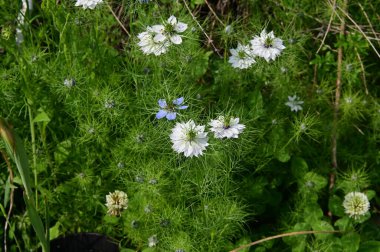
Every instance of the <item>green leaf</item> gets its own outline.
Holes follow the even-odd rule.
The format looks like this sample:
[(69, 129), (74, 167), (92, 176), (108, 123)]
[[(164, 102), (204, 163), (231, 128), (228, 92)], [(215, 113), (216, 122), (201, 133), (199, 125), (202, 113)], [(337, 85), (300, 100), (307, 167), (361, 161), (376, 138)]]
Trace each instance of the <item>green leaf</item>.
[[(314, 222), (311, 224), (314, 231), (334, 231), (334, 228), (328, 222), (324, 221), (317, 221), (319, 222)], [(333, 236), (333, 234), (327, 233), (325, 234), (314, 234), (316, 238), (317, 239), (324, 240), (328, 238)]]
[(69, 156), (71, 147), (72, 145), (70, 140), (66, 140), (58, 144), (57, 149), (54, 154), (55, 161), (57, 164), (58, 165), (62, 164), (67, 158)]
[(343, 205), (342, 207), (343, 201), (336, 195), (332, 195), (334, 196), (330, 197), (328, 207), (329, 205), (329, 210), (331, 211), (334, 216), (343, 217), (347, 216), (346, 215), (344, 211)]
[(360, 243), (360, 235), (352, 232), (353, 233), (349, 233), (342, 236), (341, 240), (343, 248), (343, 251), (348, 252), (354, 252), (358, 251)]
[(313, 187), (310, 189), (316, 190), (314, 191), (319, 191), (327, 186), (327, 178), (324, 177), (316, 173), (312, 172), (307, 172), (304, 177), (304, 181), (305, 185), (311, 184), (309, 185)]
[(358, 252), (380, 252), (380, 241), (366, 241), (361, 244), (359, 249)]
[(284, 163), (289, 161), (291, 157), (289, 153), (286, 149), (283, 149), (279, 150), (279, 151), (275, 153), (275, 156), (279, 161)]
[(41, 109), (37, 110), (41, 112), (33, 119), (34, 124), (35, 123), (42, 122), (50, 122), (51, 120), (49, 116)]
[(320, 220), (323, 216), (323, 212), (320, 207), (317, 203), (313, 204), (308, 204), (308, 205), (304, 210), (304, 217), (305, 221), (311, 225), (312, 225), (315, 223), (319, 223)]
[[(282, 238), (285, 243), (295, 248), (296, 251), (304, 251), (301, 249), (305, 249), (305, 244), (306, 246), (305, 240), (306, 242), (307, 235), (296, 235), (292, 236), (284, 237)], [(307, 223), (297, 223), (293, 228), (293, 229), (288, 232), (304, 231), (307, 231), (311, 229), (311, 226)]]
[(376, 192), (373, 190), (367, 190), (363, 193), (365, 193), (369, 201), (373, 199), (376, 195)]
[(27, 212), (33, 227), (36, 233), (38, 238), (40, 241), (43, 248), (43, 251), (49, 251), (49, 245), (46, 239), (44, 230), (44, 226), (41, 219), (36, 210), (34, 206), (34, 203), (30, 200), (26, 194), (24, 194), (24, 200), (26, 204)]
[(338, 227), (340, 231), (344, 231), (353, 230), (353, 224), (351, 220), (348, 216), (344, 216), (344, 217), (338, 220), (334, 223), (334, 226)]
[(298, 180), (302, 179), (308, 171), (308, 166), (305, 160), (299, 157), (293, 157), (291, 163), (291, 171), (293, 176)]
[(50, 240), (52, 240), (58, 237), (60, 233), (59, 229), (61, 225), (61, 224), (58, 220), (55, 225), (49, 229), (49, 234)]

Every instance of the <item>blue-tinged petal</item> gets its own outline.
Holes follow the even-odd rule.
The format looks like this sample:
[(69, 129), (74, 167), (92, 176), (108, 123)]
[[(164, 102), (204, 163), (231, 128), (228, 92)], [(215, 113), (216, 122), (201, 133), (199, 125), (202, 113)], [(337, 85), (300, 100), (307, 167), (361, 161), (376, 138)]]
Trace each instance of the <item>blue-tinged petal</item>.
[(183, 109), (187, 109), (189, 107), (187, 105), (181, 106), (180, 106), (176, 108), (182, 110)]
[(168, 114), (168, 112), (164, 110), (160, 110), (156, 115), (156, 118), (159, 119), (163, 118), (164, 117)]
[(173, 101), (173, 104), (178, 105), (182, 104), (184, 100), (184, 97), (181, 97)]
[(166, 100), (164, 99), (160, 99), (159, 98), (158, 103), (161, 108), (166, 108), (167, 106)]
[(174, 120), (176, 117), (176, 112), (169, 112), (168, 114), (167, 112), (166, 118), (169, 120)]

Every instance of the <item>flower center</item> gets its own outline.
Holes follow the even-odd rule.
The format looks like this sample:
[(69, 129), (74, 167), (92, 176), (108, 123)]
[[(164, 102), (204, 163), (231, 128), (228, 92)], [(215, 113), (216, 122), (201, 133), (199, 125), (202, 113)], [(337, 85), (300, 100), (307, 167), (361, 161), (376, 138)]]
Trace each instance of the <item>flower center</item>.
[(168, 33), (166, 34), (171, 35), (175, 33), (174, 26), (172, 24), (168, 23), (165, 25), (165, 33)]
[(269, 48), (273, 46), (273, 39), (268, 37), (265, 39), (264, 46), (265, 48)]
[(240, 59), (244, 59), (246, 57), (246, 53), (244, 51), (240, 51), (238, 52), (238, 56)]
[(230, 119), (231, 118), (227, 117), (225, 119), (224, 117), (223, 128), (224, 129), (229, 129), (231, 127), (230, 124)]
[(187, 134), (187, 140), (191, 142), (191, 141), (195, 140), (196, 136), (197, 136), (197, 132), (193, 129), (191, 129)]

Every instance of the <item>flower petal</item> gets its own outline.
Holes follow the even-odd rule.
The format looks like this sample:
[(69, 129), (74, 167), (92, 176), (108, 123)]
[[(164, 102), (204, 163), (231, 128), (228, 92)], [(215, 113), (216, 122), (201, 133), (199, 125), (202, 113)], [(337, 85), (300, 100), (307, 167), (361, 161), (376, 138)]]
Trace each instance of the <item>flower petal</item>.
[(181, 33), (185, 31), (188, 27), (188, 25), (184, 23), (180, 22), (179, 22), (175, 25), (174, 29), (176, 32)]
[(164, 117), (168, 114), (167, 111), (163, 110), (161, 110), (156, 114), (156, 118), (159, 119), (163, 118)]
[(173, 101), (173, 104), (177, 105), (181, 105), (183, 103), (184, 99), (184, 97), (181, 97)]
[(159, 98), (158, 103), (161, 108), (166, 108), (167, 106), (166, 100), (164, 99), (160, 99)]
[(166, 118), (169, 120), (174, 120), (176, 117), (176, 112), (169, 112), (168, 114), (167, 112)]
[(154, 36), (153, 40), (155, 40), (153, 41), (157, 43), (164, 42), (167, 38), (164, 34), (160, 33), (158, 33)]
[(186, 109), (189, 107), (186, 105), (183, 106), (180, 106), (176, 108), (180, 110)]
[(169, 24), (173, 25), (173, 26), (177, 24), (177, 20), (175, 16), (172, 15), (172, 17), (171, 15), (167, 21)]
[(177, 45), (182, 43), (182, 39), (180, 35), (176, 34), (172, 36), (171, 35), (170, 39), (173, 44), (177, 44)]

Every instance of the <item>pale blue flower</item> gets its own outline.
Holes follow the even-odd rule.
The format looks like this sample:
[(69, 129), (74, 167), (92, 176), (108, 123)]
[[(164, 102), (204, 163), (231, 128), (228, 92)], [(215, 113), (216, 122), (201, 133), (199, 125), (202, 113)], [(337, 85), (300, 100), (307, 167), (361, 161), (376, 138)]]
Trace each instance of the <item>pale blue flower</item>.
[(176, 117), (176, 110), (182, 110), (188, 108), (188, 106), (186, 105), (182, 105), (183, 101), (184, 103), (184, 99), (185, 98), (181, 97), (173, 101), (172, 104), (170, 104), (168, 105), (165, 99), (160, 99), (159, 98), (158, 103), (161, 109), (159, 111), (156, 115), (156, 118), (159, 119), (166, 117), (168, 121), (169, 120), (174, 120)]

